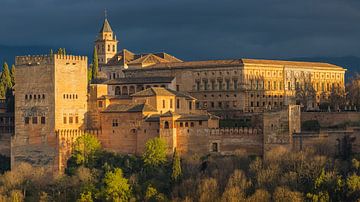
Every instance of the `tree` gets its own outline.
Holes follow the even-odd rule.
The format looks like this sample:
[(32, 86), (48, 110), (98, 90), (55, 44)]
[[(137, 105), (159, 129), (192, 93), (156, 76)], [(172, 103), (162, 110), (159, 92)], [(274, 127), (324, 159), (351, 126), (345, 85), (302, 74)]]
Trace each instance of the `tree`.
[(12, 65), (10, 74), (12, 86), (16, 85), (15, 84), (15, 65)]
[(329, 102), (330, 106), (334, 111), (338, 111), (342, 108), (343, 108), (346, 102), (345, 94), (344, 89), (339, 86), (333, 86), (329, 97)]
[(76, 163), (79, 165), (83, 164), (83, 165), (87, 166), (93, 162), (97, 153), (101, 149), (101, 145), (98, 139), (94, 136), (90, 134), (85, 134), (77, 138), (74, 145), (73, 155), (72, 155), (75, 159)]
[(3, 86), (0, 89), (1, 89), (0, 93), (0, 97), (5, 97), (7, 92), (12, 86), (11, 77), (8, 65), (6, 62), (3, 65), (3, 70), (0, 77), (0, 86)]
[(88, 78), (88, 82), (90, 85), (92, 78), (92, 66), (94, 65), (90, 64), (90, 67), (88, 69), (88, 75), (87, 73)]
[(59, 48), (57, 52), (58, 55), (66, 55), (66, 51), (65, 48)]
[(174, 182), (178, 181), (180, 177), (182, 172), (181, 168), (181, 164), (180, 157), (176, 149), (177, 148), (175, 148), (173, 156), (172, 169), (172, 173), (171, 177)]
[(50, 49), (50, 55), (49, 53), (50, 57), (53, 57), (54, 54), (53, 49)]
[(296, 103), (301, 105), (303, 111), (305, 111), (308, 109), (309, 105), (310, 104), (314, 104), (316, 100), (316, 92), (314, 88), (310, 78), (305, 78), (300, 79), (300, 83), (298, 85), (297, 83), (295, 95)]
[(199, 202), (217, 201), (217, 200), (219, 196), (219, 191), (218, 187), (217, 180), (213, 178), (209, 178), (202, 180), (198, 187), (198, 192)]
[(145, 147), (145, 151), (142, 156), (144, 162), (146, 166), (156, 167), (166, 162), (166, 144), (164, 140), (160, 138), (156, 137), (147, 141)]
[(122, 202), (129, 201), (129, 200), (131, 196), (131, 191), (130, 186), (127, 179), (123, 177), (123, 174), (121, 169), (119, 168), (115, 168), (114, 172), (110, 171), (106, 173), (103, 182), (104, 185), (102, 189), (102, 193), (105, 199), (109, 201), (117, 201)]
[(96, 47), (94, 47), (93, 56), (92, 68), (92, 80), (95, 80), (98, 76), (98, 68), (99, 70), (98, 58), (97, 51)]
[(348, 104), (356, 106), (358, 109), (360, 106), (360, 75), (358, 74), (356, 74), (350, 79), (346, 86), (347, 96)]
[(273, 199), (274, 201), (283, 202), (300, 202), (304, 201), (302, 194), (303, 193), (292, 191), (289, 188), (285, 187), (277, 187), (273, 195)]

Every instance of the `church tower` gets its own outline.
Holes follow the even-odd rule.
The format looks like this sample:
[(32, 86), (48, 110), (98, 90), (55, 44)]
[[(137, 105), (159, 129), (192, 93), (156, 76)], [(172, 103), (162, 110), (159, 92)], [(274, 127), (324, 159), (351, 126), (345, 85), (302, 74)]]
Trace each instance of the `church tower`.
[(99, 62), (100, 65), (104, 65), (108, 63), (108, 61), (116, 55), (117, 51), (117, 46), (118, 40), (117, 42), (116, 37), (113, 32), (106, 16), (102, 27), (95, 42), (95, 47), (97, 51)]

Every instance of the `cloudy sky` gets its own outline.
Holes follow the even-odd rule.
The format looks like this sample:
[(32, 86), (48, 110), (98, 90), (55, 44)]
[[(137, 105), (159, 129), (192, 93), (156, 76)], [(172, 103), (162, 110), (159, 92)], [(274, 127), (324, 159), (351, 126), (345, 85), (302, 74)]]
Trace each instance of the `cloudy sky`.
[(100, 28), (104, 18), (104, 9), (107, 9), (110, 23), (120, 42), (118, 48), (125, 48), (135, 52), (153, 52), (164, 51), (186, 60), (237, 58), (243, 57), (252, 58), (282, 58), (320, 56), (360, 56), (360, 1), (355, 0), (229, 0), (80, 0), (1, 0), (0, 25), (0, 46), (30, 46), (65, 47), (75, 53), (82, 54), (91, 54), (94, 40)]

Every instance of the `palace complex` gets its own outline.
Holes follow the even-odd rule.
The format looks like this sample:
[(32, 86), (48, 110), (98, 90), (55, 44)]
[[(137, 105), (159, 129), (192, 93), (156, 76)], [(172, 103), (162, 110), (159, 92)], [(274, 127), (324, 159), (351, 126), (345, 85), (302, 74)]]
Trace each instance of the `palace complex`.
[[(15, 133), (12, 138), (11, 149), (12, 166), (16, 166), (19, 162), (29, 162), (34, 165), (47, 167), (55, 172), (64, 170), (67, 160), (71, 153), (72, 144), (78, 136), (86, 132), (95, 135), (105, 149), (119, 153), (140, 155), (144, 150), (146, 141), (155, 137), (161, 137), (167, 142), (169, 154), (176, 148), (183, 155), (202, 155), (210, 153), (231, 154), (241, 150), (252, 155), (263, 155), (270, 148), (280, 145), (291, 148), (294, 134), (300, 133), (301, 108), (317, 111), (322, 100), (327, 98), (334, 91), (342, 92), (344, 88), (344, 78), (346, 69), (327, 63), (299, 62), (272, 60), (246, 59), (196, 61), (184, 61), (166, 53), (155, 53), (137, 54), (125, 49), (118, 50), (118, 40), (106, 18), (95, 42), (100, 67), (98, 83), (87, 84), (88, 58), (84, 56), (58, 55), (42, 56), (26, 56), (16, 57), (15, 88)], [(229, 126), (227, 120), (236, 120)]]

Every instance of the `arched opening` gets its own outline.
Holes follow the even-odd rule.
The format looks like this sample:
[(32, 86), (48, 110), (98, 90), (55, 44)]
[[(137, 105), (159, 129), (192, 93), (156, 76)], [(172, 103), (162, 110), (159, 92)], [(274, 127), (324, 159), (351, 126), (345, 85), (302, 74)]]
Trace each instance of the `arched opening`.
[(130, 95), (135, 93), (135, 87), (134, 86), (130, 86), (129, 91), (129, 93)]
[(115, 95), (121, 95), (121, 91), (119, 86), (116, 86), (115, 89)]
[(169, 129), (169, 122), (167, 121), (164, 122), (164, 127), (165, 129)]
[(123, 86), (122, 89), (121, 93), (122, 91), (122, 95), (128, 95), (128, 90), (127, 86)]

